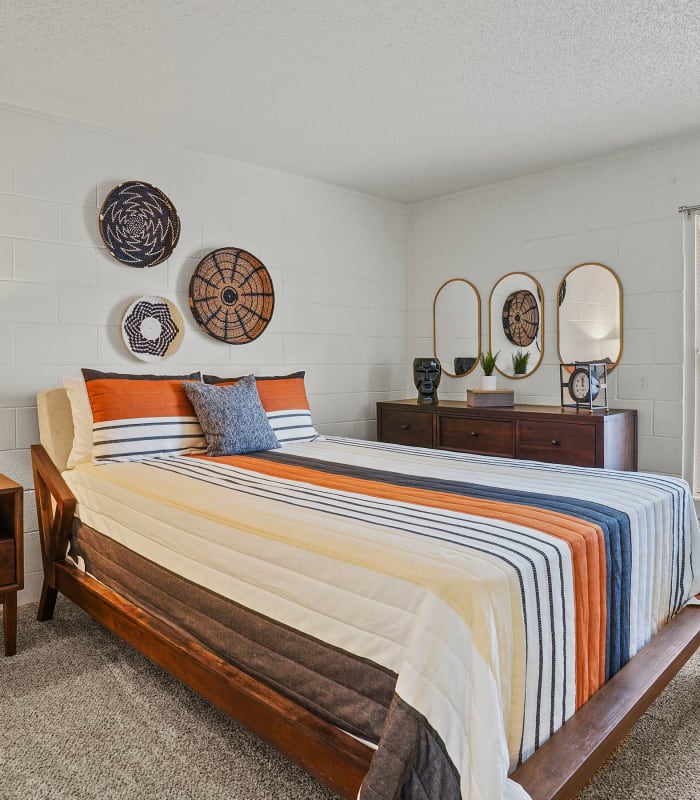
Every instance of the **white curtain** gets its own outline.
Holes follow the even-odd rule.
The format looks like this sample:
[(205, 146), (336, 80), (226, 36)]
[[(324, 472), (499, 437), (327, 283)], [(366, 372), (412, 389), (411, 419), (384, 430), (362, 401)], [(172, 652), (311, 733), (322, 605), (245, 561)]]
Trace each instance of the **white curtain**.
[(683, 477), (688, 481), (695, 497), (700, 497), (700, 425), (698, 419), (697, 401), (700, 397), (700, 281), (697, 274), (700, 269), (700, 215), (697, 212), (683, 215), (684, 289), (684, 333), (683, 440)]

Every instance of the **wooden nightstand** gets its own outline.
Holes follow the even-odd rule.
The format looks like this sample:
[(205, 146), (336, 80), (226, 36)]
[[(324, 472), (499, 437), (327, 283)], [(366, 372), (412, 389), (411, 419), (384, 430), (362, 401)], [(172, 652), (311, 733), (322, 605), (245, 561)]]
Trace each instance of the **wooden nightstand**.
[(0, 474), (0, 601), (3, 605), (4, 641), (5, 655), (10, 656), (16, 653), (17, 605), (17, 591), (23, 588), (23, 487)]

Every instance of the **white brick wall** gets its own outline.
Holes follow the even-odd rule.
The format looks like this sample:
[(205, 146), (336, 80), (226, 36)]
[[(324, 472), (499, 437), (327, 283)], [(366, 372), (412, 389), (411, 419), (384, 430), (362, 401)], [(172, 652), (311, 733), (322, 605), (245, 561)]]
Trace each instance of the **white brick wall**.
[[(555, 294), (559, 281), (571, 266), (591, 260), (609, 265), (621, 279), (624, 296), (624, 348), (621, 365), (611, 375), (610, 405), (637, 408), (639, 416), (639, 468), (679, 475), (682, 467), (682, 370), (684, 346), (682, 225), (678, 205), (700, 203), (700, 140), (693, 139), (627, 151), (611, 158), (573, 165), (417, 205), (411, 207), (409, 279), (409, 357), (431, 353), (430, 306), (434, 292), (447, 278), (464, 277), (474, 282), (481, 293), (484, 347), (488, 344), (488, 299), (492, 286), (505, 272), (528, 271), (541, 282), (545, 293), (545, 348), (542, 366), (530, 377), (513, 383), (499, 376), (500, 386), (515, 388), (517, 402), (559, 403)], [(467, 378), (442, 380), (440, 395), (444, 397), (463, 398), (467, 387), (478, 385), (479, 370)]]
[[(319, 431), (363, 437), (374, 436), (376, 400), (405, 396), (410, 377), (406, 359), (406, 261), (408, 211), (403, 207), (314, 181), (0, 107), (0, 471), (25, 485), (25, 587), (20, 603), (37, 599), (42, 580), (28, 447), (38, 440), (34, 394), (41, 388), (59, 385), (63, 374), (77, 374), (83, 365), (118, 371), (188, 371), (199, 368), (224, 375), (250, 372), (278, 374), (306, 368), (310, 405)], [(244, 247), (259, 256), (271, 271), (276, 295), (276, 312), (263, 337), (247, 346), (228, 346), (199, 331), (188, 309), (187, 291), (193, 268), (210, 249), (224, 246)], [(179, 211), (183, 233), (169, 262), (146, 270), (122, 266), (104, 251), (97, 226), (98, 208), (108, 191), (121, 181), (140, 178), (163, 189)], [(122, 345), (119, 325), (125, 308), (138, 296), (155, 293), (177, 301), (188, 329), (180, 351), (154, 368), (132, 358)]]

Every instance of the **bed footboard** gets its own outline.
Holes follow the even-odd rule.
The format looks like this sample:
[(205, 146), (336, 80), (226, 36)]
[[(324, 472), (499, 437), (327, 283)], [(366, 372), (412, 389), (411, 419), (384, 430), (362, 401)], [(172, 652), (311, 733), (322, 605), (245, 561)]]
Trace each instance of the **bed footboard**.
[(42, 445), (31, 445), (31, 452), (33, 473), (44, 575), (37, 619), (44, 621), (52, 618), (57, 596), (55, 563), (64, 559), (67, 550), (76, 503), (76, 499)]

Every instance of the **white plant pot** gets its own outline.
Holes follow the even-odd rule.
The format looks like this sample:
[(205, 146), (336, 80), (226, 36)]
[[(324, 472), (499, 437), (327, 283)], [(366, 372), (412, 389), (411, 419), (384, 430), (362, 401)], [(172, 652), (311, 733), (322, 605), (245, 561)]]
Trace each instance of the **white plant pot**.
[(481, 376), (481, 390), (495, 390), (497, 387), (497, 376), (493, 375), (489, 376)]

